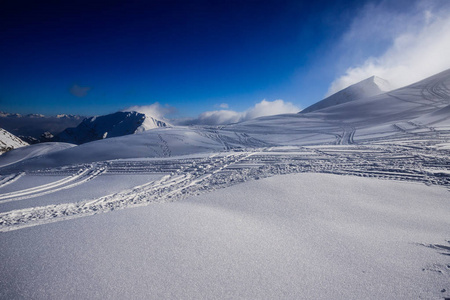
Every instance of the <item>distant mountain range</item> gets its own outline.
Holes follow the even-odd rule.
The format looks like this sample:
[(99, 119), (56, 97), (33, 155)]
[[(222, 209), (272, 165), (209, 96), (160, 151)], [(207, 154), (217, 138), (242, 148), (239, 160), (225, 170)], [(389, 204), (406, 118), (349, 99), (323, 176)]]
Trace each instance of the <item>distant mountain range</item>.
[(165, 121), (159, 120), (151, 116), (133, 111), (134, 112), (118, 112), (102, 116), (97, 116), (86, 118), (81, 116), (75, 115), (60, 114), (55, 116), (46, 116), (39, 114), (29, 114), (25, 115), (10, 113), (0, 112), (0, 128), (3, 128), (29, 144), (34, 144), (44, 142), (65, 142), (79, 144), (101, 139), (114, 137), (141, 132), (151, 129), (172, 126)]
[(51, 141), (53, 137), (69, 127), (76, 127), (84, 118), (83, 116), (62, 114), (54, 116), (47, 116), (39, 114), (30, 114), (24, 115), (13, 113), (0, 112), (0, 127), (6, 130), (30, 144), (35, 144), (35, 143)]

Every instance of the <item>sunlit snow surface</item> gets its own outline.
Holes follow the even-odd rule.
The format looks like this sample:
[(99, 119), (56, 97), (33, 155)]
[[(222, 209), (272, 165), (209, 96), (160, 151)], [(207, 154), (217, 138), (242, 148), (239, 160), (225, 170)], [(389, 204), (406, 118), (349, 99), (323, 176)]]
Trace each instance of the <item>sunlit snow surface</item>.
[(273, 177), (251, 182), (176, 202), (124, 210), (108, 214), (33, 227), (1, 234), (0, 298), (53, 299), (160, 299), (165, 298), (188, 299), (432, 299), (449, 294), (439, 292), (449, 288), (449, 264), (450, 244), (445, 240), (449, 233), (449, 210), (448, 191), (441, 187), (431, 187), (421, 184), (322, 174), (298, 174)]
[(40, 144), (11, 151), (0, 158), (0, 203), (1, 279), (0, 298), (31, 298), (46, 299), (75, 298), (219, 298), (388, 299), (437, 298), (450, 297), (450, 243), (449, 193), (450, 183), (450, 70), (416, 84), (384, 94), (327, 107), (311, 113), (272, 116), (225, 126), (201, 126), (154, 129), (142, 133), (92, 142), (77, 146), (62, 143)]

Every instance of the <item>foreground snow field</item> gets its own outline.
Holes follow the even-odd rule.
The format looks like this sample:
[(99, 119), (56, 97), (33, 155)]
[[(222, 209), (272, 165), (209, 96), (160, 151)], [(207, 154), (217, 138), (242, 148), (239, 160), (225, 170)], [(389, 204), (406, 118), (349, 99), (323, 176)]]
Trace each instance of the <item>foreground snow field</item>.
[(217, 298), (288, 299), (441, 299), (450, 294), (441, 290), (450, 290), (449, 239), (450, 228), (448, 192), (445, 188), (414, 183), (322, 174), (297, 174), (278, 176), (250, 182), (177, 202), (147, 206), (2, 233), (0, 249), (1, 267), (0, 299), (24, 298), (43, 299), (155, 299), (168, 298), (213, 299)]

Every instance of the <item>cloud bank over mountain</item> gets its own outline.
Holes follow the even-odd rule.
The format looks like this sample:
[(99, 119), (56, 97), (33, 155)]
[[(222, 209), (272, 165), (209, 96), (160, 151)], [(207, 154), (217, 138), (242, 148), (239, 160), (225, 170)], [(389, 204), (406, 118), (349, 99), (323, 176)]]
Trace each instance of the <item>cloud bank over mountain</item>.
[(247, 110), (240, 112), (226, 109), (222, 110), (208, 111), (200, 114), (197, 118), (193, 119), (183, 120), (178, 122), (179, 125), (188, 125), (192, 124), (199, 125), (217, 125), (234, 123), (248, 120), (264, 116), (274, 115), (288, 113), (296, 113), (300, 111), (300, 108), (289, 102), (288, 103), (280, 99), (272, 101), (263, 100)]
[(355, 18), (349, 30), (342, 39), (343, 44), (355, 43), (363, 46), (371, 43), (370, 39), (377, 41), (386, 42), (387, 48), (378, 55), (367, 58), (362, 62), (348, 68), (345, 74), (335, 79), (329, 88), (327, 95), (330, 95), (348, 86), (371, 76), (375, 75), (386, 79), (396, 88), (410, 84), (419, 80), (450, 68), (450, 14), (450, 2), (440, 1), (415, 1), (407, 11), (403, 10), (396, 11), (391, 9), (385, 0), (376, 5), (372, 4), (367, 5)]
[(144, 114), (148, 116), (151, 116), (158, 119), (164, 119), (164, 117), (168, 114), (173, 113), (177, 110), (173, 107), (168, 105), (162, 105), (158, 102), (148, 105), (140, 105), (142, 106), (137, 105), (126, 108), (121, 111), (124, 112), (129, 112), (133, 111)]

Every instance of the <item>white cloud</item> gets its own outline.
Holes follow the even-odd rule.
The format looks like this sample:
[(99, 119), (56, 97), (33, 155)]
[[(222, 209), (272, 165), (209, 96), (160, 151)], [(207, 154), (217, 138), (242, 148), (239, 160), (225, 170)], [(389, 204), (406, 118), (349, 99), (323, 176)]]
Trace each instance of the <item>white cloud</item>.
[(69, 92), (73, 95), (77, 97), (85, 97), (87, 94), (91, 89), (91, 87), (82, 87), (76, 84), (75, 84), (71, 87), (69, 88)]
[(163, 119), (165, 115), (175, 112), (175, 108), (167, 105), (163, 106), (157, 102), (154, 103), (150, 105), (138, 106), (132, 106), (122, 110), (123, 111), (134, 111), (148, 115), (153, 117), (157, 119)]
[(345, 74), (334, 80), (329, 89), (328, 96), (350, 85), (374, 75), (386, 79), (396, 88), (410, 84), (450, 68), (450, 2), (435, 0), (411, 2), (411, 8), (406, 12), (396, 12), (389, 9), (386, 1), (382, 2), (377, 5), (368, 5), (356, 16), (350, 30), (343, 36), (343, 43), (348, 47), (356, 47), (366, 42), (375, 45), (378, 40), (381, 44), (387, 42), (387, 47), (380, 55), (367, 58), (363, 63), (351, 67), (346, 70)]
[(230, 106), (226, 103), (222, 103), (218, 106), (223, 109), (228, 109), (229, 107)]
[(301, 110), (290, 102), (284, 102), (283, 100), (279, 99), (280, 100), (270, 101), (263, 100), (259, 103), (258, 103), (253, 107), (248, 110), (244, 113), (244, 118), (245, 120), (257, 118), (262, 116), (275, 115), (287, 113), (296, 113)]
[(220, 110), (216, 111), (208, 111), (203, 113), (198, 116), (198, 118), (191, 121), (189, 123), (197, 124), (210, 125), (226, 124), (239, 122), (242, 118), (242, 113), (230, 110)]
[(191, 124), (214, 125), (236, 123), (264, 116), (274, 115), (288, 113), (296, 113), (300, 111), (300, 109), (291, 103), (280, 100), (271, 101), (263, 100), (254, 106), (242, 112), (238, 112), (231, 110), (224, 110), (208, 111), (201, 114), (195, 119), (189, 120), (182, 120), (184, 125)]

